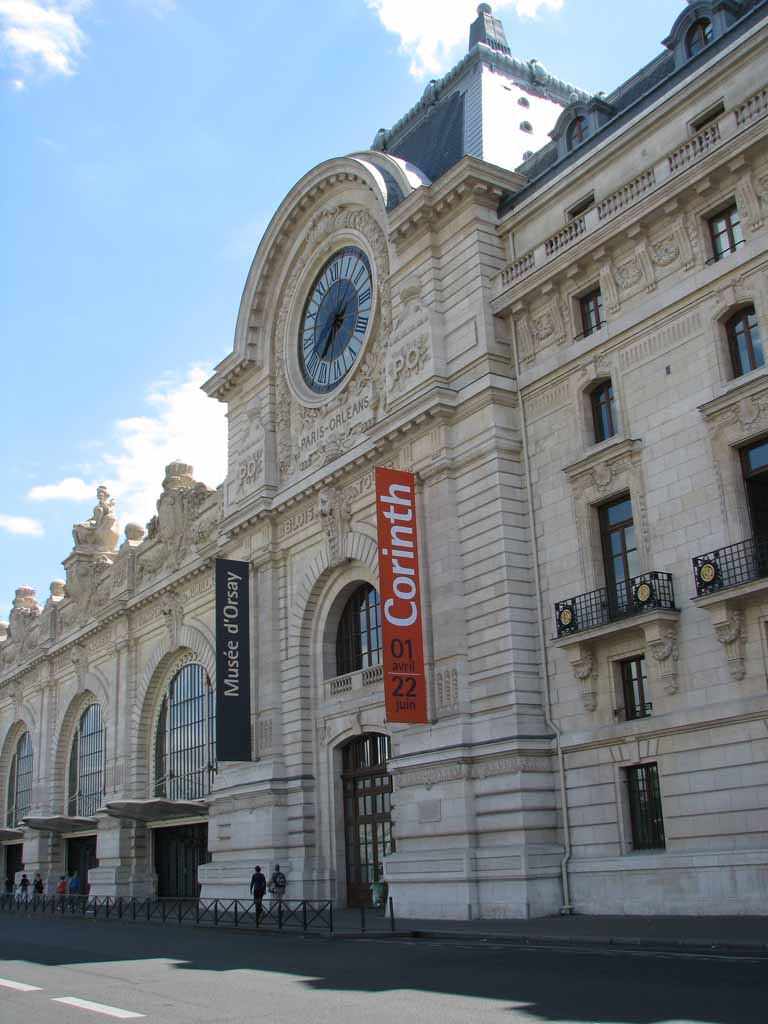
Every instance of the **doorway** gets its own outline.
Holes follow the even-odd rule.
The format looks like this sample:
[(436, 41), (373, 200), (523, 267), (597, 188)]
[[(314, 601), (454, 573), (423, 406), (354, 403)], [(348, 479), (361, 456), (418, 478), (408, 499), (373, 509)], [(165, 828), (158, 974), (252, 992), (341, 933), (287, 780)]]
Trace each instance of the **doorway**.
[(349, 906), (371, 905), (371, 885), (383, 879), (383, 859), (394, 850), (391, 828), (391, 804), (392, 780), (386, 767), (391, 754), (389, 737), (378, 734), (366, 734), (351, 741), (342, 749), (343, 765), (342, 779), (343, 789), (347, 883), (347, 902)]
[(78, 882), (78, 893), (86, 896), (89, 890), (88, 876), (90, 869), (98, 867), (97, 850), (97, 837), (93, 835), (70, 838), (66, 840), (66, 871), (69, 879), (77, 871)]
[(199, 897), (198, 866), (210, 862), (210, 855), (208, 849), (208, 825), (204, 823), (154, 829), (154, 845), (155, 867), (158, 877), (158, 897), (195, 898)]
[(3, 878), (5, 882), (9, 879), (13, 882), (17, 873), (21, 872), (24, 868), (23, 857), (23, 843), (13, 843), (5, 846), (4, 869)]

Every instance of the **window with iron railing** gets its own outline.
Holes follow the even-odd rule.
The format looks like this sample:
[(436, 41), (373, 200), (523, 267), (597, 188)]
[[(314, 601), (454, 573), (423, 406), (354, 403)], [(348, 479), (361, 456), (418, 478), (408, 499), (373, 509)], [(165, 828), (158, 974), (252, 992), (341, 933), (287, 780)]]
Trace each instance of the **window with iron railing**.
[(638, 850), (664, 849), (666, 846), (657, 763), (627, 767), (625, 771), (633, 849)]
[(650, 716), (652, 709), (652, 705), (648, 700), (646, 667), (645, 658), (642, 654), (619, 662), (619, 668), (621, 680), (621, 691), (624, 703), (623, 707), (618, 709), (618, 713), (627, 721), (634, 720)]
[(716, 262), (733, 253), (744, 243), (744, 239), (737, 204), (733, 204), (708, 219), (708, 223), (712, 253), (711, 262)]
[(579, 298), (579, 308), (582, 330), (581, 337), (586, 337), (598, 331), (604, 323), (603, 308), (603, 302), (600, 288), (596, 288)]
[(155, 796), (176, 800), (188, 800), (201, 799), (210, 793), (216, 769), (216, 741), (215, 726), (216, 716), (215, 693), (205, 668), (198, 663), (192, 662), (184, 665), (176, 672), (162, 701), (155, 739)]

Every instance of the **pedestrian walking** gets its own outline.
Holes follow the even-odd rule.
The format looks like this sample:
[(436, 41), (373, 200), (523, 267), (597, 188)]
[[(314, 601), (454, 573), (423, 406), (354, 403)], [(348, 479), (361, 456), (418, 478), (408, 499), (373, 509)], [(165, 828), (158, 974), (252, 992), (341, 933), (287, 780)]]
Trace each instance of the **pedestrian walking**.
[(267, 889), (267, 885), (266, 878), (262, 871), (260, 866), (256, 864), (250, 883), (250, 891), (254, 901), (257, 923), (260, 921), (263, 909), (263, 899)]
[(31, 883), (26, 873), (23, 873), (18, 888), (18, 896), (19, 902), (27, 900), (29, 888)]
[(79, 882), (78, 875), (77, 871), (74, 871), (71, 876), (69, 884), (69, 891), (70, 895), (77, 895), (79, 891)]
[(43, 895), (44, 891), (44, 885), (43, 880), (40, 873), (38, 871), (35, 875), (33, 882), (33, 893), (36, 895)]
[(61, 875), (55, 890), (57, 897), (57, 902), (62, 910), (63, 911), (67, 889), (67, 882), (65, 876)]
[(281, 870), (279, 864), (276, 864), (270, 879), (268, 888), (273, 897), (273, 902), (281, 903), (284, 896), (287, 884), (287, 880), (285, 875)]

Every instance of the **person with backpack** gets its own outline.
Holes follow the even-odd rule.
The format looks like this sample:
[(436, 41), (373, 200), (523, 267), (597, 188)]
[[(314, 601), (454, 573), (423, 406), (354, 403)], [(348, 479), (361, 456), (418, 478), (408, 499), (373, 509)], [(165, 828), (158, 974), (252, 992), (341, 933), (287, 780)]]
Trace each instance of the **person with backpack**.
[(257, 865), (252, 876), (250, 884), (250, 890), (255, 906), (257, 923), (260, 921), (263, 910), (263, 899), (267, 889), (267, 885), (266, 878), (259, 865)]
[(274, 898), (278, 903), (282, 902), (286, 890), (287, 880), (285, 875), (281, 870), (279, 864), (276, 864), (269, 883), (269, 890), (272, 894)]

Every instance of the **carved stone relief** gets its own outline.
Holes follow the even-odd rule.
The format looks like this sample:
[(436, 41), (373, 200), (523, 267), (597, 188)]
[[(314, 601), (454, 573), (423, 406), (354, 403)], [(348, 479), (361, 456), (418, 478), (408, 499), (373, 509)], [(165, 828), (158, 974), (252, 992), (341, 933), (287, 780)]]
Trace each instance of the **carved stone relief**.
[(329, 555), (329, 562), (332, 567), (343, 562), (347, 534), (350, 526), (350, 508), (349, 501), (334, 487), (323, 487), (320, 492), (318, 498), (318, 514), (327, 540)]
[(658, 638), (647, 641), (647, 646), (655, 662), (658, 666), (659, 673), (665, 692), (670, 695), (676, 693), (678, 689), (678, 682), (677, 665), (679, 654), (677, 635), (676, 629), (668, 628)]
[(745, 655), (746, 633), (744, 614), (741, 609), (729, 609), (726, 617), (723, 621), (714, 623), (715, 635), (724, 648), (731, 678), (735, 681), (743, 680), (746, 674)]

